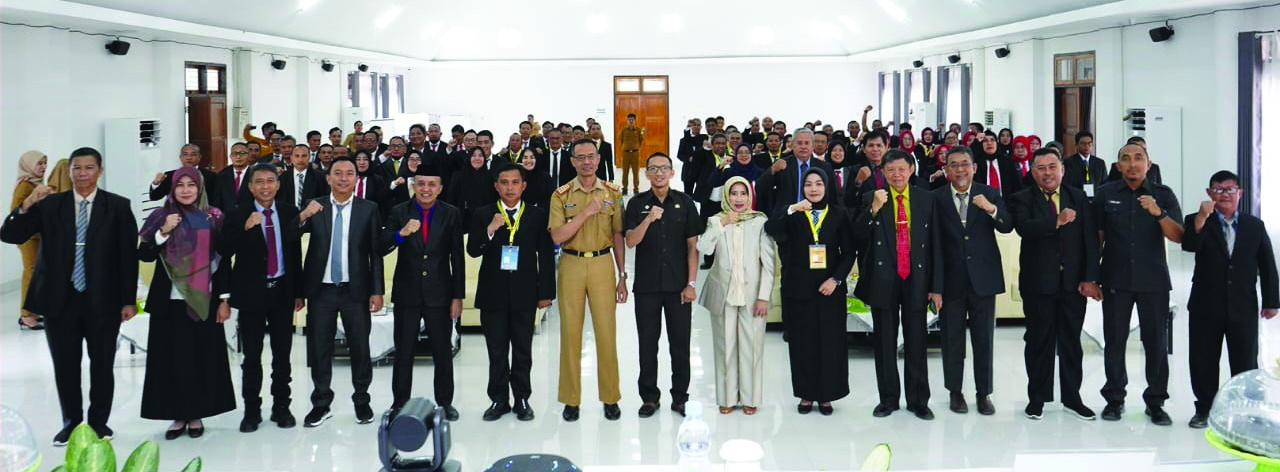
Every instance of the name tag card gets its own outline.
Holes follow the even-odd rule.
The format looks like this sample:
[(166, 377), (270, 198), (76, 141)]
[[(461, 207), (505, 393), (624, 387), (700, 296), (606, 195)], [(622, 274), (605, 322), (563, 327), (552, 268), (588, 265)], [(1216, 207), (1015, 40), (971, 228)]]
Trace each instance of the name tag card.
[(809, 245), (809, 265), (810, 269), (827, 269), (827, 253), (825, 245)]
[(505, 245), (502, 249), (500, 265), (500, 269), (506, 271), (513, 271), (517, 270), (519, 253), (519, 246)]

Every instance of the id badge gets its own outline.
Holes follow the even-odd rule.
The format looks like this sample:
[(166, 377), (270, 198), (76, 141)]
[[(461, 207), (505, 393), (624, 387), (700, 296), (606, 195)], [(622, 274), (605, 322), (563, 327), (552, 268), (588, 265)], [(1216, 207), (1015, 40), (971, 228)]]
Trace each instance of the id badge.
[(502, 247), (500, 269), (506, 271), (513, 271), (517, 270), (518, 263), (519, 247), (511, 245), (506, 245)]
[(1093, 198), (1094, 196), (1094, 187), (1092, 184), (1086, 183), (1084, 186), (1084, 190), (1088, 198)]
[(823, 245), (815, 245), (817, 244), (809, 246), (809, 269), (827, 269), (827, 256), (826, 247)]

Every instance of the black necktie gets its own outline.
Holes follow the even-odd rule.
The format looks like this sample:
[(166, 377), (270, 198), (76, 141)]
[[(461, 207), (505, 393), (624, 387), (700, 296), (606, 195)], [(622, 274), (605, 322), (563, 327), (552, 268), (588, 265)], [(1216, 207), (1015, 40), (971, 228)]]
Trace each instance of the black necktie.
[(507, 216), (510, 221), (514, 222), (515, 219), (516, 209), (506, 209)]

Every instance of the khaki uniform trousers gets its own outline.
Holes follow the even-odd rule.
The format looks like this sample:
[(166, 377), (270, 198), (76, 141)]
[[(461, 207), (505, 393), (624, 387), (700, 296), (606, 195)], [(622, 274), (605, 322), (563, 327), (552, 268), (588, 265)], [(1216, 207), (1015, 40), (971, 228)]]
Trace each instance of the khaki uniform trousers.
[(581, 404), (581, 371), (582, 343), (586, 305), (589, 301), (596, 348), (598, 391), (601, 402), (611, 404), (618, 403), (621, 397), (619, 380), (616, 341), (616, 293), (617, 283), (612, 253), (588, 258), (562, 254), (557, 283), (557, 293), (561, 323), (560, 365), (558, 401), (566, 405), (577, 406)]

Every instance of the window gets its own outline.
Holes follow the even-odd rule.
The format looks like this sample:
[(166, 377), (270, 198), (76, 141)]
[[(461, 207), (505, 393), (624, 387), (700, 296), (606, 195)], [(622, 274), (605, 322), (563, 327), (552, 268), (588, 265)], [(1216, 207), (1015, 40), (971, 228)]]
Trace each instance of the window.
[(225, 94), (225, 66), (218, 64), (210, 64), (187, 62), (184, 67), (184, 88), (188, 95), (215, 94)]
[(965, 125), (969, 122), (969, 94), (970, 88), (969, 67), (968, 63), (951, 66), (938, 67), (938, 92), (936, 102), (938, 109), (938, 120), (947, 124), (954, 123)]
[(924, 83), (926, 73), (924, 69), (906, 70), (907, 80), (907, 102), (908, 106), (913, 103), (918, 103), (927, 101), (926, 93), (927, 89)]
[(880, 73), (879, 78), (879, 103), (877, 116), (887, 128), (891, 122), (898, 123), (900, 114), (901, 80), (900, 72), (892, 72), (890, 73)]
[(372, 116), (376, 118), (382, 116), (380, 106), (382, 102), (380, 98), (380, 83), (378, 79), (378, 74), (372, 72), (367, 74), (369, 85), (368, 89), (369, 95), (368, 94), (369, 99), (367, 102), (362, 100), (362, 103), (367, 103), (367, 107), (371, 110)]
[(197, 93), (200, 89), (200, 78), (199, 69), (195, 67), (187, 67), (185, 70), (185, 90), (189, 92), (196, 91)]
[(395, 106), (399, 113), (405, 113), (404, 84), (404, 75), (395, 75), (395, 86), (392, 104)]
[(1055, 66), (1054, 77), (1056, 86), (1086, 86), (1095, 84), (1096, 69), (1095, 64), (1095, 52), (1087, 52), (1064, 54), (1055, 54), (1054, 61)]

